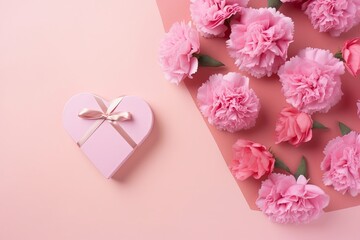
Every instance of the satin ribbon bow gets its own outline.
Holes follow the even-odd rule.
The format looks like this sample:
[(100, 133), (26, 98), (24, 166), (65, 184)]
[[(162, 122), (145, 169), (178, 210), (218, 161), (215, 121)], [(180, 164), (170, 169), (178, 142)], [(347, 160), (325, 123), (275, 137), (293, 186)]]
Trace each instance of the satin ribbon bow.
[(123, 99), (123, 97), (118, 98), (114, 100), (110, 103), (109, 107), (107, 108), (101, 99), (95, 96), (95, 99), (103, 111), (92, 110), (85, 108), (78, 113), (79, 117), (86, 120), (98, 120), (81, 139), (77, 143), (80, 148), (91, 136), (105, 121), (109, 121), (110, 123), (121, 136), (134, 148), (136, 147), (136, 144), (131, 137), (116, 123), (124, 121), (128, 121), (132, 119), (132, 116), (130, 112), (114, 112), (115, 110)]
[(116, 121), (120, 121), (118, 122), (125, 121), (133, 119), (132, 118), (131, 114), (129, 112), (111, 113), (113, 112), (107, 113), (109, 112), (104, 113), (100, 111), (94, 110), (90, 110), (86, 108), (79, 112), (78, 116), (81, 118), (89, 120), (101, 120)]

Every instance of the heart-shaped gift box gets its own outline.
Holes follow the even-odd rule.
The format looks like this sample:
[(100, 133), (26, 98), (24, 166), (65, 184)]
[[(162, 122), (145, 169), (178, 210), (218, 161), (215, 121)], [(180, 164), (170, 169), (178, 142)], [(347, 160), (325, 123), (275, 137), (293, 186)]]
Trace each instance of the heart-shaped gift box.
[(65, 106), (63, 114), (63, 123), (66, 130), (84, 153), (101, 173), (107, 178), (111, 178), (114, 174), (136, 149), (148, 136), (151, 131), (153, 124), (153, 115), (150, 107), (143, 99), (133, 96), (126, 96), (115, 99), (109, 102), (98, 96), (88, 93), (82, 93), (72, 97)]

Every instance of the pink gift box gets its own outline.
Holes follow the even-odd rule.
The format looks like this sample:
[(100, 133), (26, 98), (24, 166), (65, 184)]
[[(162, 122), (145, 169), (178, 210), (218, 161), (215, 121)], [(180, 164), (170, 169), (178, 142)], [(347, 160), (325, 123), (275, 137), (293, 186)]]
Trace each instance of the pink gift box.
[(66, 130), (79, 147), (102, 174), (107, 178), (111, 178), (114, 174), (121, 166), (147, 137), (151, 131), (153, 124), (153, 115), (150, 107), (143, 99), (133, 96), (126, 96), (118, 98), (110, 102), (104, 100), (100, 97), (89, 93), (82, 93), (72, 97), (65, 106), (63, 114), (63, 123)]

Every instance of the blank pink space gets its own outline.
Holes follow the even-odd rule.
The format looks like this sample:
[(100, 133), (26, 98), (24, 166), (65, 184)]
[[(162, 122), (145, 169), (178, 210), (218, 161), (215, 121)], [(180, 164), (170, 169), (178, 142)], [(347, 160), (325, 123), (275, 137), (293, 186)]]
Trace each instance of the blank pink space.
[[(158, 45), (164, 31), (155, 1), (134, 1), (112, 0), (99, 1), (77, 0), (35, 0), (31, 1), (13, 0), (0, 0), (0, 134), (0, 240), (62, 240), (66, 239), (87, 240), (123, 240), (246, 239), (352, 239), (356, 236), (360, 217), (360, 207), (327, 213), (318, 221), (306, 226), (282, 226), (270, 223), (260, 212), (250, 210), (225, 164), (216, 144), (184, 85), (177, 87), (166, 82), (156, 62)], [(142, 96), (152, 107), (156, 118), (153, 132), (142, 146), (111, 180), (104, 179), (81, 152), (63, 128), (62, 119), (63, 107), (70, 97), (79, 92), (93, 92), (112, 100), (122, 94)], [(171, 1), (176, 5), (178, 1)]]

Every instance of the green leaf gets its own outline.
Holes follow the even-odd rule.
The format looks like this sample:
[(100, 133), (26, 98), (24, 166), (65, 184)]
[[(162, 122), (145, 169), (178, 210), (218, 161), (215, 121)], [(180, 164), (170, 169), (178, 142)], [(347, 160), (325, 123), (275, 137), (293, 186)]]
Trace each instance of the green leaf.
[(342, 136), (349, 134), (352, 130), (347, 126), (343, 123), (341, 122), (337, 123), (339, 124), (339, 126)]
[(268, 7), (272, 8), (271, 7), (276, 9), (277, 10), (281, 7), (282, 3), (280, 0), (268, 0)]
[(199, 63), (200, 66), (205, 67), (218, 67), (225, 66), (224, 64), (211, 57), (207, 55), (197, 54), (193, 55), (198, 59)]
[(307, 165), (306, 158), (303, 156), (296, 172), (294, 175), (297, 180), (300, 175), (301, 175), (305, 176), (307, 179)]
[(321, 123), (316, 121), (315, 121), (313, 121), (313, 125), (312, 128), (315, 129), (330, 129)]
[(274, 167), (285, 171), (291, 174), (292, 174), (289, 168), (284, 162), (279, 159), (280, 158), (275, 157), (275, 165)]
[(340, 61), (344, 61), (343, 55), (341, 51), (337, 52), (334, 56), (336, 58), (340, 60)]
[(224, 23), (225, 25), (226, 26), (230, 28), (231, 28), (230, 22), (231, 24), (231, 19), (233, 16), (230, 17), (230, 18), (226, 19)]

